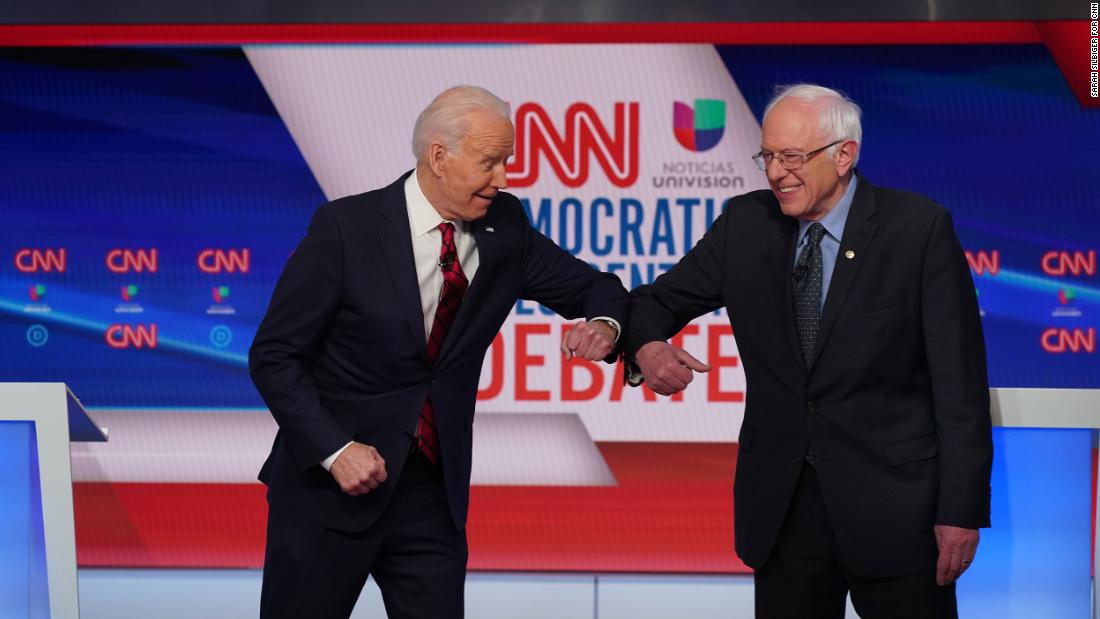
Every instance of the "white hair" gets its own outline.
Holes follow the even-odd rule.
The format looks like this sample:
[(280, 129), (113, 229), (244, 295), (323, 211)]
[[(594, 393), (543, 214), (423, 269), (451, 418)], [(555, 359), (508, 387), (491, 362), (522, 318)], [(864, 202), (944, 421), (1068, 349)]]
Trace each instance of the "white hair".
[[(820, 129), (828, 141), (841, 140), (851, 140), (861, 145), (862, 134), (861, 121), (861, 109), (856, 103), (838, 91), (818, 85), (802, 83), (778, 88), (776, 94), (766, 107), (763, 115), (765, 119), (775, 106), (781, 101), (787, 98), (793, 98), (808, 104), (816, 104), (818, 108)], [(835, 145), (827, 150), (827, 155), (831, 160), (841, 145)], [(853, 165), (858, 162), (861, 149), (858, 149)]]
[(450, 88), (439, 94), (420, 114), (415, 124), (412, 139), (412, 151), (418, 162), (426, 160), (428, 147), (433, 141), (438, 139), (450, 150), (456, 150), (464, 136), (468, 131), (468, 115), (473, 112), (484, 112), (511, 121), (511, 112), (508, 104), (484, 88), (470, 85), (462, 85)]

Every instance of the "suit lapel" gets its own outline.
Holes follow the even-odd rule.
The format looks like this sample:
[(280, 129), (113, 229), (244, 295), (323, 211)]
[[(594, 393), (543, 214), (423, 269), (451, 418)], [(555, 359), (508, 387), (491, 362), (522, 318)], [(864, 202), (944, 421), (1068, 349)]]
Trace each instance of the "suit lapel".
[[(866, 250), (877, 227), (873, 219), (876, 212), (876, 206), (874, 200), (874, 188), (861, 176), (844, 229), (821, 320), (814, 359), (818, 359), (860, 266), (867, 257)], [(853, 257), (847, 258), (849, 251)]]
[(404, 183), (411, 172), (405, 174), (396, 182), (387, 187), (382, 195), (377, 227), (375, 232), (384, 254), (402, 312), (405, 315), (411, 336), (417, 344), (423, 358), (427, 363), (426, 341), (424, 331), (424, 320), (411, 237), (408, 213), (404, 193)]
[(779, 223), (772, 238), (770, 262), (772, 271), (768, 279), (774, 287), (774, 303), (779, 312), (776, 325), (783, 334), (789, 353), (793, 355), (796, 365), (805, 373), (806, 369), (802, 359), (802, 354), (794, 323), (791, 290), (791, 280), (798, 227), (797, 220), (782, 215), (776, 202), (776, 212)]

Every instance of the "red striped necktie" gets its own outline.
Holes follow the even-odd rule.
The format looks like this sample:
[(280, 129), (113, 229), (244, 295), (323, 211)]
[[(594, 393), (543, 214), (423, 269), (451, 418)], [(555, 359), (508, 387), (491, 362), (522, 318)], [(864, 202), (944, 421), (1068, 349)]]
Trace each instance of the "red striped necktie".
[[(442, 222), (438, 227), (442, 234), (442, 243), (439, 264), (444, 280), (427, 345), (427, 353), (430, 361), (434, 363), (458, 312), (462, 298), (468, 286), (468, 281), (460, 266), (454, 239), (454, 225), (449, 222)], [(420, 449), (433, 464), (438, 464), (441, 452), (430, 393), (422, 408), (417, 427), (418, 444)]]

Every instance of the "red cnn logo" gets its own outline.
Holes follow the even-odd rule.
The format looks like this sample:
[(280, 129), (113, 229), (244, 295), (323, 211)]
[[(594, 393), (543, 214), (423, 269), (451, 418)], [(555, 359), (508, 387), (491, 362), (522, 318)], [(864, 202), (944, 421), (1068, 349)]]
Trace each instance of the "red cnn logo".
[(562, 183), (569, 187), (579, 187), (588, 180), (590, 153), (614, 185), (625, 188), (634, 184), (638, 176), (639, 103), (615, 102), (615, 138), (611, 136), (592, 107), (585, 103), (575, 103), (566, 110), (564, 138), (555, 128), (546, 110), (536, 103), (527, 102), (516, 110), (515, 158), (507, 167), (508, 180), (510, 187), (527, 187), (535, 183), (539, 176), (540, 154), (545, 154), (547, 160)]
[(981, 250), (976, 252), (966, 251), (965, 256), (971, 270), (974, 274), (979, 276), (984, 275), (996, 276), (999, 272), (999, 263), (1000, 255), (999, 250), (995, 250), (989, 251)]
[(201, 271), (212, 274), (227, 272), (235, 272), (248, 273), (250, 266), (250, 252), (248, 248), (240, 250), (205, 249), (198, 254), (197, 261), (198, 266)]
[(15, 254), (14, 261), (16, 268), (23, 273), (46, 272), (54, 271), (65, 272), (66, 268), (66, 248), (41, 250), (39, 249), (25, 248), (20, 250)]
[(106, 254), (105, 261), (107, 268), (114, 273), (145, 272), (155, 273), (158, 269), (158, 250), (154, 248), (147, 250), (114, 249)]
[(115, 349), (130, 348), (157, 348), (157, 325), (154, 323), (149, 325), (126, 325), (114, 324), (108, 327), (105, 333), (106, 344)]
[(1068, 273), (1076, 276), (1081, 274), (1094, 275), (1096, 271), (1096, 250), (1091, 250), (1086, 253), (1078, 251), (1073, 252), (1057, 251), (1050, 251), (1043, 255), (1041, 263), (1043, 271), (1049, 275), (1062, 276)]
[(1061, 353), (1068, 352), (1077, 353), (1083, 351), (1090, 353), (1095, 352), (1095, 328), (1090, 327), (1086, 331), (1079, 329), (1070, 330), (1053, 328), (1048, 329), (1042, 333), (1041, 344), (1044, 350), (1049, 353)]

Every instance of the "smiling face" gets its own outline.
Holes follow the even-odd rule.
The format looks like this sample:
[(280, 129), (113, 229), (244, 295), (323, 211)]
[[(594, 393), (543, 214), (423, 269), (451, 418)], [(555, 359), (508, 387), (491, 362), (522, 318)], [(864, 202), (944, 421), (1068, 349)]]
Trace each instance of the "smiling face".
[[(853, 140), (842, 141), (834, 156), (830, 157), (827, 150), (810, 157), (799, 170), (785, 170), (775, 158), (769, 163), (766, 171), (770, 187), (779, 202), (783, 213), (802, 220), (819, 221), (837, 204), (847, 188), (850, 172), (858, 146)], [(780, 100), (763, 121), (761, 150), (778, 153), (793, 152), (807, 153), (834, 141), (837, 137), (826, 134), (820, 127), (818, 106), (792, 97)]]
[(418, 177), (426, 197), (443, 218), (452, 221), (472, 221), (483, 217), (497, 192), (506, 188), (505, 162), (513, 153), (514, 133), (511, 121), (484, 111), (473, 111), (465, 117), (466, 132), (453, 150), (439, 140), (433, 141), (428, 150), (428, 164), (422, 174), (418, 171)]

